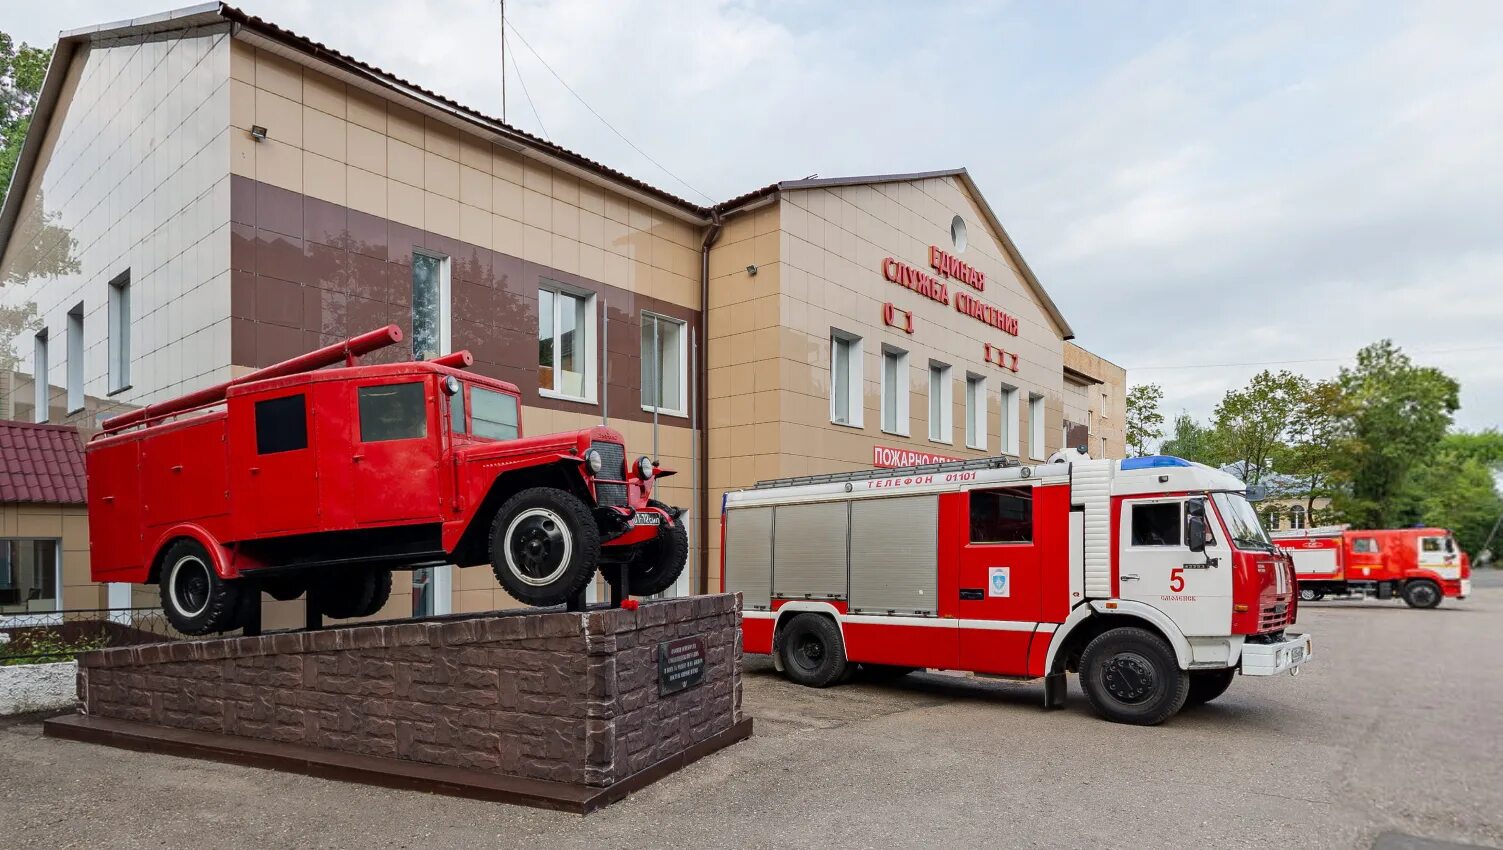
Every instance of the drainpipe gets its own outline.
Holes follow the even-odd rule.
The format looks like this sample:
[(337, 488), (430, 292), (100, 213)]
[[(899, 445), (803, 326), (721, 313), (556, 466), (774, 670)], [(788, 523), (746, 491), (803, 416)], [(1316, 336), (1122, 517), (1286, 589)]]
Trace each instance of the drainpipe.
[(701, 246), (700, 293), (701, 302), (700, 319), (700, 346), (695, 378), (697, 384), (696, 397), (699, 403), (694, 424), (699, 430), (697, 444), (698, 456), (694, 465), (694, 489), (698, 497), (699, 549), (700, 566), (697, 593), (708, 594), (708, 563), (709, 503), (708, 491), (709, 451), (707, 417), (708, 401), (706, 394), (708, 370), (709, 264), (709, 252), (721, 232), (722, 220), (719, 212), (711, 210), (711, 222), (704, 235)]

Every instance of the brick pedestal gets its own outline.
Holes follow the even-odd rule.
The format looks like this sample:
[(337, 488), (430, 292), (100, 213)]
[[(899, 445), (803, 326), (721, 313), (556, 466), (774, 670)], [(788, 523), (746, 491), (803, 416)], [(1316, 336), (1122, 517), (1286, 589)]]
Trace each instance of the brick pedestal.
[[(485, 616), (107, 649), (83, 654), (79, 660), (80, 714), (47, 722), (50, 735), (275, 766), (305, 772), (584, 811), (618, 798), (693, 758), (751, 734), (741, 709), (739, 614), (734, 594), (644, 603), (637, 611), (601, 610), (578, 613), (500, 612)], [(705, 642), (703, 681), (676, 693), (660, 693), (659, 644), (696, 636)]]

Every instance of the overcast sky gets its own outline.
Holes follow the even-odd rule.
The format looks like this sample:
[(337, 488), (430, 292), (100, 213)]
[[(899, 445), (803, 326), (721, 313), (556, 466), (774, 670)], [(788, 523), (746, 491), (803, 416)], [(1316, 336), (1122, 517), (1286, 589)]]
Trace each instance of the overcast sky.
[[(697, 202), (723, 199), (779, 179), (968, 167), (1085, 346), (1128, 368), (1130, 383), (1157, 382), (1165, 388), (1167, 413), (1208, 414), (1221, 395), (1266, 365), (1328, 377), (1364, 343), (1390, 336), (1422, 363), (1442, 368), (1462, 382), (1461, 426), (1476, 429), (1503, 419), (1503, 3), (1173, 3), (935, 2), (917, 3), (508, 0), (508, 19), (565, 82), (669, 174), (627, 145), (581, 106), (515, 37), (506, 116), (514, 123)], [(494, 0), (248, 0), (240, 7), (495, 115), (501, 111), (499, 14)], [(31, 43), (52, 43), (57, 31), (182, 6), (173, 0), (0, 0), (0, 28)]]

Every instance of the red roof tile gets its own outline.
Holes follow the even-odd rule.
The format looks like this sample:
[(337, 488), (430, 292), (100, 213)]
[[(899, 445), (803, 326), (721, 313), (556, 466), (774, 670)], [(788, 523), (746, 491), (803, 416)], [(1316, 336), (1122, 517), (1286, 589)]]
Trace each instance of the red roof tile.
[(86, 477), (83, 448), (76, 429), (69, 426), (37, 424), (0, 420), (0, 503), (39, 503), (82, 504), (86, 503)]

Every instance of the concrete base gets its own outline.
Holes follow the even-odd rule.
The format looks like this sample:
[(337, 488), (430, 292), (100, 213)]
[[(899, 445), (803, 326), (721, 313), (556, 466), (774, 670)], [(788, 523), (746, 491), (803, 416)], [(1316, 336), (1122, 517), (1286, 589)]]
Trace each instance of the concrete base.
[(583, 812), (612, 801), (689, 761), (749, 735), (752, 724), (741, 713), (739, 602), (733, 594), (643, 603), (639, 609), (576, 612), (496, 611), (485, 615), (110, 649), (80, 655), (78, 681), (80, 715), (48, 721), (47, 735), (203, 757)]

